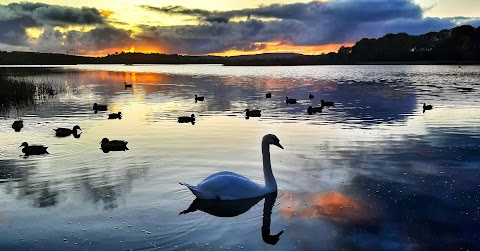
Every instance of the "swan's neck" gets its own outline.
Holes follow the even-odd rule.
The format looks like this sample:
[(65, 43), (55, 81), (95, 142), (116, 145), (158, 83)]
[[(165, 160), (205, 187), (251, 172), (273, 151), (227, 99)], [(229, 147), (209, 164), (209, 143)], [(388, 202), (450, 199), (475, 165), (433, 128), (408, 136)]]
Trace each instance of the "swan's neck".
[(269, 148), (269, 144), (266, 142), (262, 142), (262, 146), (263, 164), (263, 168), (265, 183), (265, 187), (269, 193), (270, 192), (277, 191), (277, 186), (276, 181), (273, 175), (273, 173), (271, 167), (270, 155)]

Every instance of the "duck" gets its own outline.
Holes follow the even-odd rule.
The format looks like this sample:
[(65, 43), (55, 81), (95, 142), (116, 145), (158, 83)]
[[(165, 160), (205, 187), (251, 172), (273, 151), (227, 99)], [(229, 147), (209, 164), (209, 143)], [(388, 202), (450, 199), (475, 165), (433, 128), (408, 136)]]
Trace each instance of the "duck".
[(61, 128), (53, 129), (55, 132), (57, 137), (64, 137), (68, 136), (72, 134), (75, 136), (76, 135), (78, 135), (77, 130), (81, 130), (81, 128), (77, 125), (72, 128), (73, 129), (65, 128)]
[(15, 131), (16, 132), (20, 132), (20, 131), (23, 127), (23, 122), (22, 120), (18, 120), (13, 122), (12, 127)]
[(123, 140), (111, 140), (111, 141), (107, 138), (103, 138), (101, 142), (100, 141), (101, 147), (101, 149), (106, 153), (108, 153), (110, 151), (124, 151), (129, 150), (127, 146), (128, 142)]
[(290, 98), (286, 97), (286, 99), (285, 99), (287, 104), (296, 104), (297, 102), (297, 100), (295, 99)]
[(314, 94), (313, 96), (311, 92), (309, 95), (309, 98), (310, 100), (314, 98)]
[(270, 145), (274, 145), (282, 149), (283, 148), (278, 137), (272, 134), (267, 134), (262, 139), (261, 146), (263, 158), (263, 169), (265, 185), (257, 184), (246, 177), (236, 173), (227, 171), (218, 172), (209, 176), (203, 180), (197, 185), (190, 185), (186, 183), (180, 183), (181, 185), (186, 186), (198, 199), (221, 200), (238, 200), (258, 197), (266, 195), (277, 191), (277, 184), (272, 171), (270, 157)]
[(132, 87), (132, 84), (127, 84), (125, 81), (124, 83), (125, 89), (130, 88), (128, 87)]
[(178, 117), (178, 123), (194, 123), (195, 121), (195, 115), (193, 114), (190, 115), (192, 116), (184, 116)]
[(331, 101), (327, 101), (321, 100), (321, 106), (334, 106), (335, 104), (335, 102)]
[(271, 98), (272, 97), (272, 93), (266, 93), (265, 97), (266, 95), (266, 98)]
[(310, 106), (307, 109), (307, 113), (311, 115), (311, 114), (315, 113), (319, 113), (322, 112), (323, 108), (323, 106), (318, 107), (314, 107)]
[(423, 104), (423, 112), (425, 112), (425, 110), (432, 110), (433, 108), (433, 106), (431, 105), (426, 105), (424, 102)]
[(204, 101), (204, 96), (199, 96), (195, 95), (195, 102), (200, 101)]
[(122, 117), (122, 113), (120, 112), (116, 113), (112, 113), (108, 115), (108, 119), (121, 119)]
[(25, 156), (33, 155), (50, 154), (47, 152), (47, 148), (49, 148), (42, 145), (33, 145), (29, 146), (27, 142), (23, 142), (20, 146), (21, 147), (23, 146), (22, 152), (25, 153)]
[(94, 103), (93, 106), (93, 110), (96, 111), (106, 111), (108, 110), (107, 105), (99, 105), (96, 103)]
[(246, 117), (260, 117), (261, 115), (261, 110), (253, 110), (245, 109)]

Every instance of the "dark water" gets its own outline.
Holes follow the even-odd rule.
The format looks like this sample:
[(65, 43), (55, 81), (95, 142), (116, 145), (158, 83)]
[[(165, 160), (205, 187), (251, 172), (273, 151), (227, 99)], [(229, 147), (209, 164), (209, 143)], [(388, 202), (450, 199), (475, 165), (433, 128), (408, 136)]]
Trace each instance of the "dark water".
[[(473, 250), (480, 249), (480, 104), (480, 67), (475, 66), (367, 66), (249, 67), (224, 67), (215, 65), (183, 66), (162, 65), (146, 66), (109, 65), (60, 67), (54, 72), (29, 77), (36, 81), (47, 80), (63, 85), (63, 93), (29, 106), (15, 107), (0, 113), (0, 250), (223, 250)], [(197, 183), (210, 174), (225, 170), (238, 172), (262, 184), (263, 180), (260, 140), (267, 132), (277, 135), (285, 149), (272, 148), (272, 166), (279, 188), (278, 195), (235, 203), (195, 203), (189, 213), (178, 215), (190, 206), (196, 197), (177, 182)], [(103, 137), (128, 141), (129, 151), (102, 153), (99, 143)], [(49, 155), (23, 157), (19, 144), (23, 142), (48, 145)], [(56, 138), (54, 128), (75, 126), (83, 128), (80, 137)], [(321, 99), (336, 101), (336, 106), (308, 116), (306, 109), (309, 105), (317, 106)], [(194, 113), (197, 118), (195, 125), (177, 123), (176, 118)], [(245, 119), (245, 108), (262, 109), (262, 117)], [(91, 107), (94, 102), (108, 104), (109, 111), (95, 114)], [(16, 133), (10, 126), (17, 117), (23, 119), (25, 127)], [(122, 120), (107, 120), (107, 113), (120, 111), (124, 114)], [(285, 96), (300, 99), (297, 105), (285, 105)], [(205, 101), (194, 103), (194, 94), (205, 96)], [(432, 104), (434, 108), (423, 113), (422, 103)], [(124, 81), (134, 84), (132, 88), (124, 89)], [(272, 92), (272, 99), (265, 99), (265, 92)], [(316, 96), (312, 101), (308, 100), (309, 92)], [(284, 230), (276, 242), (274, 235)]]

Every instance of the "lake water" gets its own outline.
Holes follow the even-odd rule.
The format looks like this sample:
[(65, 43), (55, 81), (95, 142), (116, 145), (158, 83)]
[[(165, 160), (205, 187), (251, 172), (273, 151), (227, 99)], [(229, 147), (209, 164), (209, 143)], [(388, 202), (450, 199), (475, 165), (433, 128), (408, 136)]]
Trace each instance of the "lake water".
[[(473, 250), (480, 248), (480, 66), (308, 66), (286, 67), (225, 67), (217, 65), (79, 65), (56, 68), (52, 71), (27, 77), (37, 81), (47, 80), (62, 86), (63, 93), (30, 106), (14, 107), (0, 113), (0, 250), (349, 250)], [(263, 184), (261, 138), (268, 133), (276, 134), (285, 149), (271, 147), (272, 168), (278, 185), (278, 195), (264, 199), (230, 204), (215, 202), (197, 205), (201, 210), (182, 214), (196, 197), (178, 182), (196, 184), (211, 173), (227, 170), (242, 174)], [(128, 151), (103, 153), (99, 144), (103, 137), (128, 141)], [(50, 154), (24, 157), (19, 146), (23, 142), (47, 145)], [(56, 138), (54, 128), (75, 126), (83, 128), (80, 137)], [(321, 99), (336, 102), (335, 106), (309, 116), (305, 108), (318, 105)], [(176, 117), (196, 115), (196, 124), (179, 124)], [(262, 116), (245, 119), (245, 108), (262, 110)], [(262, 237), (262, 226), (274, 235), (284, 230), (275, 246), (266, 232)], [(108, 104), (109, 111), (94, 113), (91, 106), (95, 103)], [(23, 118), (24, 128), (18, 133), (11, 128), (13, 120)], [(107, 113), (120, 111), (124, 114), (122, 120), (109, 120)], [(285, 96), (300, 100), (295, 106), (285, 104)], [(423, 112), (422, 103), (432, 104), (434, 109)], [(194, 94), (206, 97), (204, 102), (194, 102)], [(133, 84), (132, 88), (124, 89), (124, 82)], [(264, 98), (267, 91), (272, 93), (272, 99)], [(316, 97), (308, 100), (309, 92)]]

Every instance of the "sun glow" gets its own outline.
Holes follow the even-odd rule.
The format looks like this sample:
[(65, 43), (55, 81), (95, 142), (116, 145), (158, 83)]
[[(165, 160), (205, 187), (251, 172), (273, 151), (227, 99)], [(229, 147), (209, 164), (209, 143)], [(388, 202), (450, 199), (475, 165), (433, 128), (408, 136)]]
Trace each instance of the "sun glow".
[(274, 42), (258, 43), (255, 45), (262, 49), (249, 51), (235, 50), (228, 50), (223, 52), (215, 53), (209, 55), (222, 56), (250, 55), (254, 54), (267, 53), (298, 53), (308, 55), (318, 55), (323, 53), (336, 52), (343, 46), (349, 47), (354, 45), (354, 43), (340, 44), (332, 44), (312, 46), (308, 46), (296, 45), (290, 42), (279, 42), (278, 41)]

